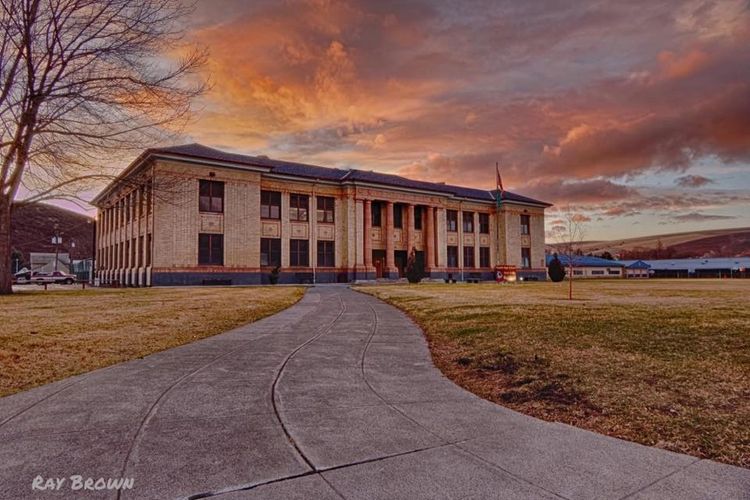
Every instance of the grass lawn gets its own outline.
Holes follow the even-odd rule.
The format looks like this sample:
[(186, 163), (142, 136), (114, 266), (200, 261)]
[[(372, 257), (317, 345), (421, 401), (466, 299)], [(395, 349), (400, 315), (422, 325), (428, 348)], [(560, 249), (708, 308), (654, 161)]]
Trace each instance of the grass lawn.
[(567, 283), (453, 285), (433, 284), (364, 287), (360, 290), (377, 296), (408, 312), (425, 330), (436, 365), (456, 383), (485, 398), (546, 420), (564, 422), (605, 434), (692, 455), (750, 467), (750, 281), (738, 280), (631, 280), (575, 281), (575, 301), (566, 301)]
[(303, 295), (304, 289), (300, 287), (213, 287), (207, 288), (94, 289), (63, 291), (25, 291), (0, 298), (0, 397), (50, 382), (194, 341), (270, 315), (295, 303)]

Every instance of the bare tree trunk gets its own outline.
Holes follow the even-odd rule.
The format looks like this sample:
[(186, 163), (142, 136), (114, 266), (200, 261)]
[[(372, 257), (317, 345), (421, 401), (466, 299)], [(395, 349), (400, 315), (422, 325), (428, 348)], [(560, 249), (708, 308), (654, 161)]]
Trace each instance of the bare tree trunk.
[(12, 294), (12, 278), (11, 255), (11, 205), (10, 200), (5, 197), (0, 197), (0, 258), (2, 261), (0, 264), (0, 295)]
[(569, 266), (569, 300), (573, 300), (573, 268), (572, 261), (571, 259), (571, 263)]

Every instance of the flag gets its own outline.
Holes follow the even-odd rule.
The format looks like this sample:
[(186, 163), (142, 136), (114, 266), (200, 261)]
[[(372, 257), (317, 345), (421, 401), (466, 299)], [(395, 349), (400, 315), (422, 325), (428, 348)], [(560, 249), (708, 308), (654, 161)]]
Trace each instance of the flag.
[(498, 206), (500, 205), (504, 196), (504, 189), (501, 176), (499, 169), (499, 162), (496, 162), (496, 198)]

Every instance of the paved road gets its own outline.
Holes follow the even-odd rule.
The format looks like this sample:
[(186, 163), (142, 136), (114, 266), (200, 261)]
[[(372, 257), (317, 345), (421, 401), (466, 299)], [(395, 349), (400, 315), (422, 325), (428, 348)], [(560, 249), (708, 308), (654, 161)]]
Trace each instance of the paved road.
[[(301, 302), (275, 316), (202, 341), (0, 399), (0, 499), (43, 498), (217, 498), (221, 499), (456, 498), (639, 498), (750, 498), (750, 471), (625, 442), (559, 424), (541, 422), (477, 398), (449, 382), (433, 366), (421, 332), (407, 317), (380, 301), (342, 287), (319, 287), (310, 289)], [(95, 478), (134, 478), (132, 490), (88, 492), (72, 490), (71, 475)], [(68, 478), (58, 491), (32, 492), (34, 477)]]

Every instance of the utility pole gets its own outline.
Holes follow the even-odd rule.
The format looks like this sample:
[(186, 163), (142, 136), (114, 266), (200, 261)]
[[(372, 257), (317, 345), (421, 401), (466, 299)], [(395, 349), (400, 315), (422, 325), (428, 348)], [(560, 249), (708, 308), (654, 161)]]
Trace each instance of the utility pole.
[(54, 226), (55, 234), (52, 239), (52, 242), (55, 246), (55, 251), (54, 270), (57, 271), (58, 269), (59, 246), (62, 242), (62, 238), (59, 234), (57, 225)]

